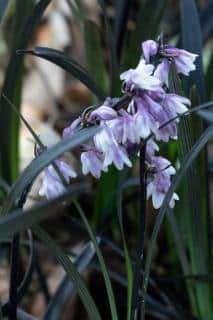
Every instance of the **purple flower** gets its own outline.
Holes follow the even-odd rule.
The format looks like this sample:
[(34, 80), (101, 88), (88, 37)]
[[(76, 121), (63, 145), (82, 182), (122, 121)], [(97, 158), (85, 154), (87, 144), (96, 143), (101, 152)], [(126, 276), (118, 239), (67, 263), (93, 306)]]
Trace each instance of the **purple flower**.
[(144, 98), (148, 106), (149, 106), (150, 112), (154, 118), (157, 124), (157, 126), (153, 126), (152, 130), (157, 140), (161, 140), (167, 142), (168, 142), (170, 138), (175, 139), (177, 138), (177, 126), (175, 121), (169, 122), (166, 126), (162, 127), (161, 126), (173, 118), (173, 114), (170, 109), (165, 107), (162, 102), (161, 100), (156, 99), (156, 96), (146, 95)]
[[(152, 105), (152, 113), (154, 117), (155, 115), (153, 111), (157, 112), (156, 104), (156, 102), (161, 105), (162, 109), (161, 112), (159, 108), (159, 114), (160, 114), (159, 118), (156, 112), (156, 116), (159, 122), (159, 126), (158, 128), (154, 130), (155, 135), (157, 140), (161, 140), (167, 142), (168, 142), (170, 138), (175, 139), (177, 139), (177, 124), (179, 121), (179, 119), (173, 119), (178, 115), (176, 114), (181, 114), (187, 111), (188, 110), (186, 106), (186, 105), (190, 106), (190, 100), (184, 97), (174, 94), (161, 94), (163, 95), (156, 94), (152, 102), (150, 100), (150, 105)], [(165, 126), (163, 125), (166, 124)]]
[(135, 129), (138, 135), (142, 138), (147, 138), (151, 133), (155, 133), (154, 134), (157, 140), (167, 141), (171, 138), (175, 139), (177, 135), (177, 127), (174, 121), (168, 124), (164, 128), (159, 129), (161, 125), (165, 123), (173, 117), (172, 112), (167, 108), (162, 105), (160, 99), (159, 101), (155, 99), (155, 95), (151, 93), (147, 94), (143, 94), (140, 96), (134, 97), (134, 99), (137, 109), (135, 116)]
[(134, 97), (134, 101), (137, 111), (135, 114), (135, 129), (139, 137), (143, 139), (148, 137), (149, 136), (151, 132), (155, 132), (157, 130), (158, 124), (158, 123), (150, 112), (149, 107), (142, 97), (140, 96), (136, 96), (138, 97)]
[(194, 63), (198, 55), (196, 54), (191, 53), (185, 50), (171, 47), (166, 47), (161, 50), (162, 61), (157, 67), (154, 74), (157, 78), (163, 82), (168, 85), (168, 80), (169, 72), (171, 65), (171, 61), (174, 61), (176, 67), (177, 73), (180, 73), (188, 77), (190, 72), (195, 70), (196, 68), (195, 64)]
[[(39, 195), (41, 196), (45, 196), (48, 200), (56, 197), (64, 193), (66, 189), (61, 180), (59, 176), (55, 170), (52, 164), (51, 164), (44, 170), (43, 174), (43, 178), (42, 185), (39, 191)], [(70, 178), (74, 178), (78, 175), (76, 173), (68, 164), (61, 160), (55, 160), (55, 164), (56, 164), (60, 172), (63, 176), (66, 182), (68, 183), (70, 179)]]
[(63, 137), (72, 136), (79, 128), (82, 120), (81, 117), (79, 117), (73, 121), (69, 127), (68, 127), (63, 130)]
[(187, 111), (189, 109), (185, 106), (190, 106), (191, 104), (190, 100), (188, 98), (175, 94), (165, 94), (162, 101), (163, 106), (169, 110), (173, 116), (174, 118), (177, 114), (181, 114)]
[(104, 154), (104, 159), (103, 168), (106, 169), (109, 165), (114, 164), (118, 170), (122, 170), (125, 164), (131, 168), (132, 164), (128, 157), (127, 153), (125, 149), (125, 148), (118, 144), (118, 143), (115, 138), (111, 129), (105, 124), (104, 125), (102, 130), (94, 136), (94, 142), (97, 149)]
[(107, 122), (107, 125), (110, 127), (117, 142), (124, 144), (128, 142), (133, 143), (131, 144), (139, 143), (140, 139), (140, 138), (135, 127), (135, 115), (132, 115), (123, 109), (119, 109), (119, 116), (114, 120)]
[(132, 164), (128, 157), (128, 155), (125, 148), (119, 145), (117, 145), (117, 146), (113, 144), (109, 150), (105, 153), (104, 164), (103, 163), (104, 168), (106, 168), (113, 163), (118, 170), (122, 170), (124, 167), (124, 165), (127, 165), (128, 167), (132, 167)]
[(145, 60), (141, 59), (138, 65), (135, 69), (129, 69), (128, 71), (124, 72), (120, 75), (120, 79), (124, 81), (126, 88), (131, 91), (138, 89), (143, 90), (151, 90), (149, 91), (161, 90), (161, 86), (162, 84), (160, 80), (154, 76), (153, 77), (154, 66), (150, 64), (146, 64)]
[(146, 149), (146, 153), (148, 158), (152, 158), (150, 157), (154, 156), (155, 152), (158, 152), (159, 151), (159, 147), (158, 146), (154, 141), (153, 139), (149, 139), (147, 142)]
[[(154, 209), (158, 209), (160, 208), (162, 204), (166, 194), (171, 184), (171, 175), (174, 175), (177, 171), (172, 167), (170, 162), (166, 159), (162, 157), (158, 157), (154, 156), (152, 158), (151, 156), (150, 170), (151, 174), (150, 175), (150, 181), (148, 182), (147, 189), (147, 198), (148, 198), (152, 197), (152, 201)], [(178, 195), (175, 192), (170, 202), (170, 207), (174, 207), (175, 201), (179, 199)]]
[(174, 61), (176, 68), (177, 72), (188, 76), (190, 72), (196, 69), (195, 63), (194, 63), (198, 55), (189, 52), (185, 50), (176, 48), (168, 45), (161, 45), (157, 42), (152, 40), (148, 40), (142, 43), (142, 48), (144, 57), (147, 63), (150, 63), (150, 57), (154, 56), (158, 53), (161, 58), (161, 63), (157, 67), (154, 73), (154, 76), (164, 83), (168, 85), (168, 77), (171, 64), (171, 61)]
[(198, 55), (196, 54), (191, 53), (185, 50), (169, 46), (165, 46), (163, 49), (161, 54), (167, 58), (171, 59), (172, 58), (173, 58), (177, 69), (177, 72), (185, 75), (188, 76), (190, 72), (195, 70), (196, 68), (195, 64), (194, 63)]
[(88, 120), (88, 121), (99, 120), (111, 120), (117, 117), (117, 115), (118, 115), (116, 111), (110, 107), (105, 105), (102, 105), (90, 113)]
[(82, 171), (84, 175), (88, 174), (90, 172), (96, 178), (100, 178), (101, 174), (101, 172), (103, 169), (103, 156), (101, 153), (94, 149), (92, 149), (85, 152), (82, 152), (81, 157), (82, 167)]
[(169, 76), (169, 72), (171, 63), (170, 61), (166, 59), (162, 59), (162, 62), (159, 64), (157, 66), (154, 73), (155, 77), (157, 77), (161, 82), (166, 84), (168, 88), (169, 82), (168, 84)]
[(148, 63), (150, 63), (150, 57), (155, 56), (157, 54), (159, 45), (158, 44), (156, 41), (151, 40), (147, 40), (142, 43), (142, 49), (145, 60)]

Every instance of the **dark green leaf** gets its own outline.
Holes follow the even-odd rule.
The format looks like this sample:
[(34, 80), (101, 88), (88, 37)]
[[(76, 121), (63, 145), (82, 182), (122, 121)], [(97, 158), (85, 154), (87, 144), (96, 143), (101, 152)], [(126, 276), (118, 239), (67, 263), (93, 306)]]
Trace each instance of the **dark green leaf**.
[(212, 76), (213, 72), (213, 54), (212, 52), (211, 56), (208, 66), (207, 72), (206, 75), (206, 80), (207, 92), (207, 96), (209, 99), (212, 98), (213, 94), (213, 80)]
[(127, 45), (124, 51), (123, 60), (123, 66), (121, 71), (125, 70), (129, 68), (135, 67), (139, 60), (141, 55), (141, 42), (150, 39), (155, 39), (160, 31), (159, 25), (163, 16), (166, 5), (168, 0), (155, 0), (153, 1), (147, 0), (140, 3), (137, 13), (134, 30), (129, 32), (129, 36), (127, 39)]
[(212, 123), (213, 121), (213, 111), (199, 111), (198, 114), (202, 119), (209, 123)]
[(116, 50), (118, 59), (120, 59), (121, 54), (124, 41), (126, 35), (127, 27), (127, 23), (131, 7), (133, 3), (131, 2), (133, 1), (125, 0), (117, 0), (116, 3), (115, 20), (114, 33)]
[(1, 23), (7, 8), (9, 1), (10, 0), (0, 0), (0, 23)]
[(205, 44), (207, 40), (212, 37), (213, 27), (212, 13), (213, 11), (213, 2), (211, 1), (207, 1), (203, 7), (203, 8), (201, 7), (199, 11), (200, 15), (201, 27), (202, 31), (202, 35), (203, 43)]
[(2, 209), (2, 214), (6, 214), (12, 208), (23, 192), (28, 186), (44, 168), (54, 160), (62, 155), (65, 151), (70, 151), (94, 136), (94, 134), (98, 132), (99, 128), (88, 128), (80, 131), (73, 135), (71, 139), (70, 137), (65, 138), (54, 146), (43, 152), (38, 158), (34, 159), (31, 163), (23, 172), (18, 178), (12, 188), (10, 193), (9, 193), (7, 198)]
[(37, 223), (47, 218), (47, 217), (56, 213), (61, 209), (69, 205), (73, 200), (76, 195), (82, 191), (82, 184), (75, 184), (69, 188), (65, 194), (55, 199), (50, 201), (46, 201), (42, 202), (31, 209), (28, 210), (18, 209), (14, 211), (9, 215), (0, 218), (0, 238), (3, 239), (8, 237), (12, 235), (17, 232), (19, 232), (31, 227)]
[(186, 81), (187, 85), (188, 93), (192, 85), (196, 85), (199, 95), (203, 102), (205, 98), (205, 84), (203, 71), (202, 54), (202, 37), (200, 27), (200, 23), (197, 9), (196, 4), (194, 0), (181, 0), (180, 3), (181, 27), (181, 37), (182, 45), (183, 49), (190, 51), (190, 52), (198, 54), (199, 56), (196, 61), (196, 69)]
[(146, 294), (149, 278), (150, 270), (155, 244), (164, 218), (166, 213), (169, 206), (170, 201), (173, 194), (184, 177), (187, 171), (208, 141), (213, 137), (213, 124), (208, 128), (207, 128), (190, 150), (183, 160), (180, 168), (175, 176), (167, 193), (165, 197), (162, 205), (157, 217), (152, 234), (149, 246), (147, 252), (147, 256), (145, 268), (144, 281), (144, 285), (141, 310), (142, 310), (142, 315), (141, 319), (144, 319), (145, 307), (145, 302)]
[(132, 178), (131, 181), (125, 182), (124, 181), (126, 177), (126, 174), (124, 174), (121, 182), (117, 192), (117, 210), (119, 225), (120, 227), (123, 244), (125, 257), (125, 261), (127, 278), (127, 320), (131, 319), (132, 298), (133, 288), (133, 268), (132, 263), (129, 252), (126, 240), (124, 227), (123, 222), (122, 201), (123, 203), (123, 192), (124, 188), (134, 185), (132, 182)]
[(100, 33), (98, 27), (94, 22), (87, 20), (86, 20), (84, 24), (84, 30), (85, 40), (86, 50), (87, 64), (87, 68), (89, 73), (93, 78), (95, 82), (99, 84), (103, 91), (108, 92), (109, 92), (108, 87), (107, 78), (107, 74), (104, 61), (103, 50), (101, 43)]
[(77, 201), (74, 200), (74, 203), (82, 220), (91, 239), (95, 248), (98, 259), (101, 269), (103, 275), (107, 293), (108, 298), (111, 312), (111, 319), (114, 320), (118, 320), (118, 315), (117, 311), (115, 298), (108, 272), (103, 256), (98, 244), (97, 240), (91, 227), (88, 221), (86, 216)]
[(38, 226), (33, 229), (33, 230), (43, 243), (45, 243), (51, 250), (55, 255), (58, 260), (63, 267), (67, 274), (67, 275), (74, 284), (75, 288), (81, 299), (84, 306), (88, 313), (90, 320), (101, 320), (101, 318), (94, 301), (90, 293), (89, 292), (87, 287), (73, 263), (71, 262), (70, 257), (63, 252), (63, 251), (56, 243), (43, 229)]
[[(61, 316), (65, 310), (66, 304), (72, 297), (75, 291), (75, 285), (74, 283), (69, 281), (69, 277), (65, 276), (62, 280), (57, 290), (51, 300), (48, 306), (46, 313), (45, 312), (44, 320), (58, 320)], [(77, 270), (80, 274), (86, 269), (91, 262), (95, 254), (95, 250), (93, 245), (91, 241), (89, 243), (85, 245), (79, 254), (75, 259), (74, 264)]]
[(110, 91), (110, 96), (119, 96), (120, 92), (120, 82), (119, 75), (120, 73), (116, 51), (114, 36), (113, 32), (107, 13), (107, 5), (104, 0), (98, 0), (98, 2), (101, 8), (103, 13), (105, 26), (106, 30), (106, 40), (109, 48), (110, 56), (110, 71), (111, 79), (110, 86), (111, 84)]
[(89, 76), (86, 70), (75, 61), (71, 58), (66, 56), (61, 52), (50, 48), (41, 47), (37, 47), (30, 50), (18, 50), (17, 53), (20, 54), (29, 54), (42, 58), (55, 64), (63, 69), (79, 80), (87, 87), (101, 100), (105, 99), (106, 95), (104, 92), (95, 81), (91, 78)]
[[(27, 48), (29, 42), (32, 38), (33, 33), (45, 10), (51, 1), (52, 0), (40, 0), (38, 4), (34, 8), (30, 15), (32, 2), (31, 0), (17, 0), (14, 18), (14, 32), (11, 57), (8, 65), (2, 91), (18, 108), (20, 107), (22, 70), (23, 64), (23, 57), (16, 55), (16, 50), (21, 48), (23, 49)], [(15, 116), (10, 108), (9, 109), (7, 103), (1, 96), (0, 101), (0, 131), (2, 142), (1, 141), (0, 167), (4, 179), (9, 183), (15, 179), (18, 173), (19, 162), (18, 151), (18, 141), (19, 119)]]

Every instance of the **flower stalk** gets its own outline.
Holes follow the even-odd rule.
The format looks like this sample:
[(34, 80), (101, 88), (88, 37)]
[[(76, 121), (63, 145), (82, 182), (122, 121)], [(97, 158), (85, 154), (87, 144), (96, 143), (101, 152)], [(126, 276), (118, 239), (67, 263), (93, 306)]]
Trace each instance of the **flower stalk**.
[(146, 160), (146, 143), (144, 143), (141, 148), (140, 153), (140, 203), (139, 232), (138, 247), (136, 257), (136, 261), (135, 265), (133, 289), (132, 302), (132, 309), (131, 320), (137, 320), (139, 315), (140, 309), (140, 300), (141, 296), (140, 294), (142, 281), (142, 275), (144, 263), (144, 249), (145, 245), (146, 223), (146, 209), (147, 187), (147, 183), (146, 179), (147, 175)]

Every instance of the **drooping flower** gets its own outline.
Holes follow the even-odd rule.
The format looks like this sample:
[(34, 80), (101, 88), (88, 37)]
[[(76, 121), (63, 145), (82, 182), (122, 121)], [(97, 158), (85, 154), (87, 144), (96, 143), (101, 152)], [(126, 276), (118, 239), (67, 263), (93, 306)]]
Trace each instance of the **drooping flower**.
[(149, 91), (161, 90), (161, 86), (162, 84), (160, 80), (157, 77), (153, 76), (154, 66), (150, 64), (146, 64), (145, 60), (141, 59), (138, 65), (135, 69), (130, 69), (124, 72), (120, 75), (120, 79), (124, 81), (125, 87), (127, 90), (131, 91), (139, 89), (142, 90), (151, 90)]
[[(54, 168), (52, 164), (51, 164), (44, 170), (43, 175), (42, 185), (39, 191), (39, 196), (44, 196), (48, 199), (52, 199), (64, 193), (66, 189), (58, 174)], [(70, 165), (61, 160), (55, 160), (55, 164), (67, 183), (69, 182), (70, 178), (74, 178), (77, 176), (76, 172), (72, 169)]]
[(196, 68), (195, 61), (198, 56), (197, 54), (194, 54), (182, 49), (177, 48), (169, 46), (164, 46), (160, 53), (161, 53), (162, 56), (167, 58), (168, 59), (173, 59), (175, 63), (177, 71), (177, 72), (185, 75), (188, 76), (190, 72), (195, 70)]
[(90, 113), (88, 120), (88, 121), (99, 120), (111, 120), (117, 117), (117, 112), (113, 109), (110, 107), (103, 105), (102, 105)]
[(137, 96), (133, 99), (136, 106), (135, 121), (135, 129), (139, 137), (143, 139), (148, 137), (149, 136), (151, 132), (155, 132), (156, 131), (159, 124), (158, 123), (150, 112), (149, 108), (147, 108), (147, 105), (142, 96)]
[[(160, 208), (162, 204), (166, 194), (171, 184), (171, 175), (174, 175), (176, 172), (175, 168), (171, 166), (171, 163), (166, 159), (162, 157), (158, 156), (153, 156), (152, 158), (151, 156), (150, 170), (150, 174), (148, 183), (147, 188), (147, 198), (152, 198), (153, 207), (156, 209)], [(170, 202), (170, 207), (173, 207), (175, 203), (176, 202), (174, 201), (179, 199), (178, 194), (174, 193)]]
[(73, 121), (70, 126), (69, 126), (63, 130), (63, 137), (71, 136), (80, 128), (81, 122), (82, 121), (81, 117), (79, 117)]
[(186, 76), (188, 76), (190, 72), (196, 69), (195, 61), (198, 56), (197, 54), (191, 53), (185, 50), (166, 45), (152, 40), (148, 40), (142, 43), (142, 48), (144, 57), (147, 63), (150, 63), (150, 58), (158, 54), (161, 59), (161, 63), (159, 63), (154, 73), (155, 77), (156, 77), (164, 83), (168, 85), (168, 76), (172, 61), (174, 62), (176, 67), (177, 73), (180, 73)]
[(152, 40), (147, 40), (142, 43), (142, 49), (145, 60), (148, 63), (150, 63), (150, 59), (151, 57), (156, 55), (158, 52), (159, 45), (156, 41)]
[[(95, 109), (93, 106), (86, 108), (82, 115), (75, 120), (69, 127), (64, 130), (63, 136), (71, 136), (76, 132), (84, 127), (96, 125), (100, 126), (100, 130), (93, 138), (93, 142), (83, 146), (83, 151), (81, 155), (82, 171), (84, 175), (90, 173), (96, 178), (100, 178), (102, 171), (107, 171), (109, 165), (113, 164), (118, 170), (122, 170), (125, 165), (131, 167), (132, 165), (128, 154), (138, 151), (142, 143), (146, 142), (146, 163), (149, 163), (149, 172), (147, 190), (148, 197), (152, 197), (152, 201), (155, 208), (159, 208), (162, 204), (164, 198), (171, 184), (171, 176), (176, 172), (167, 159), (155, 155), (159, 148), (155, 141), (169, 141), (170, 138), (176, 139), (178, 133), (177, 126), (178, 120), (177, 115), (182, 114), (187, 111), (190, 101), (186, 98), (173, 93), (167, 93), (168, 78), (172, 62), (176, 67), (177, 72), (186, 75), (195, 69), (195, 60), (197, 55), (190, 53), (185, 50), (175, 48), (171, 46), (163, 44), (162, 38), (158, 41), (148, 40), (142, 43), (143, 58), (139, 62), (138, 66), (134, 69), (130, 69), (122, 73), (120, 77), (123, 82), (123, 90), (132, 98), (127, 110), (123, 108), (127, 105), (116, 104), (116, 111), (113, 107), (114, 103), (120, 98), (106, 98), (102, 105)], [(53, 167), (51, 165), (43, 172), (44, 178), (40, 194), (52, 198), (64, 192), (64, 187)], [(56, 160), (67, 182), (68, 180), (77, 175), (68, 165), (61, 163), (61, 160)], [(178, 197), (175, 192), (170, 202), (170, 206), (173, 207)], [(121, 109), (117, 110), (120, 105)]]
[(118, 170), (122, 170), (125, 164), (131, 168), (132, 164), (128, 157), (127, 153), (124, 147), (119, 144), (116, 140), (111, 129), (105, 124), (104, 124), (101, 131), (97, 133), (94, 137), (94, 142), (97, 149), (98, 150), (104, 154), (104, 157), (103, 168), (107, 169), (106, 168), (113, 163)]
[(154, 73), (155, 76), (163, 82), (161, 83), (165, 83), (167, 86), (168, 88), (169, 82), (168, 84), (169, 80), (169, 73), (171, 65), (171, 61), (170, 61), (166, 59), (162, 59), (162, 62), (159, 64), (157, 66)]
[(122, 143), (124, 145), (128, 142), (133, 143), (131, 144), (139, 143), (140, 139), (140, 138), (135, 127), (135, 115), (133, 115), (129, 113), (125, 110), (124, 109), (120, 109), (118, 113), (119, 115), (117, 118), (111, 121), (107, 122), (108, 127), (109, 126), (112, 131), (115, 138), (118, 143)]
[(94, 148), (91, 148), (90, 150), (83, 152), (82, 151), (81, 157), (82, 167), (82, 171), (84, 175), (90, 173), (96, 178), (100, 178), (101, 174), (101, 170), (106, 171), (103, 166), (103, 155)]
[(107, 97), (104, 102), (101, 106), (97, 108), (89, 114), (88, 121), (99, 120), (103, 120), (103, 121), (115, 119), (118, 115), (116, 111), (112, 107), (113, 102), (111, 98), (109, 97)]
[(153, 139), (149, 139), (147, 142), (146, 147), (146, 154), (149, 159), (153, 156), (154, 156), (155, 152), (158, 152), (159, 150), (159, 146), (155, 143)]
[(164, 95), (162, 102), (162, 105), (170, 111), (174, 117), (178, 114), (182, 114), (188, 110), (187, 106), (190, 106), (191, 104), (190, 100), (188, 98), (175, 94), (171, 94), (173, 93)]

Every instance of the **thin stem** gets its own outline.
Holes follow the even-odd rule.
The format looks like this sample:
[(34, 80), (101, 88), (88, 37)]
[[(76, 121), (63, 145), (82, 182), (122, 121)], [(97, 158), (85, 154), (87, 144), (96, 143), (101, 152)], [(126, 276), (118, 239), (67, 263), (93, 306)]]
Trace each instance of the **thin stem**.
[[(18, 296), (18, 285), (19, 267), (18, 269), (19, 263), (19, 252), (20, 238), (20, 234), (19, 233), (15, 234), (14, 234), (12, 242), (11, 251), (11, 266), (10, 281), (9, 298), (8, 319), (11, 320), (17, 320), (17, 316)], [(31, 184), (29, 184), (22, 194), (19, 200), (17, 208), (23, 208), (25, 202), (29, 191), (31, 187)]]
[(135, 268), (134, 275), (133, 293), (132, 300), (132, 310), (131, 319), (137, 320), (140, 310), (140, 285), (142, 282), (142, 272), (144, 261), (144, 247), (146, 227), (146, 169), (145, 165), (146, 149), (146, 144), (144, 144), (141, 149), (140, 152), (140, 213), (139, 222), (140, 220), (139, 227), (139, 242), (137, 251)]
[(51, 298), (51, 297), (48, 286), (45, 276), (45, 275), (41, 266), (39, 262), (38, 256), (36, 252), (35, 267), (35, 269), (37, 273), (39, 282), (40, 283), (40, 287), (45, 299), (45, 302), (48, 304)]
[(17, 299), (18, 279), (18, 273), (19, 255), (19, 251), (20, 235), (16, 233), (13, 237), (12, 245), (11, 258), (11, 268), (10, 285), (9, 298), (9, 302), (8, 319), (11, 320), (16, 320), (17, 318)]

